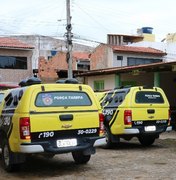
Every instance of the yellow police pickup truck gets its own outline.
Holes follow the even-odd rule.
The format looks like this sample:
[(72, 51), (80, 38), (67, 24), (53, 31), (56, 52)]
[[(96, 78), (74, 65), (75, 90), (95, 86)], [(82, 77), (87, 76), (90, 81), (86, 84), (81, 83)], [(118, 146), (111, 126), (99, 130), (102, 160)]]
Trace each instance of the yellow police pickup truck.
[(170, 125), (170, 115), (169, 104), (165, 94), (162, 89), (157, 87), (151, 88), (145, 88), (140, 86), (138, 87), (132, 87), (116, 89), (108, 92), (101, 103), (103, 109), (103, 113), (105, 117), (104, 124), (105, 125), (106, 143), (105, 148), (110, 148), (115, 144), (119, 143), (121, 137), (126, 140), (130, 140), (134, 137), (137, 137), (140, 143), (145, 146), (148, 146), (154, 143), (155, 139), (159, 137), (160, 133), (167, 131), (171, 131), (172, 129)]
[(88, 85), (78, 84), (46, 84), (36, 83), (36, 80), (33, 86), (31, 79), (25, 83), (31, 85), (9, 90), (0, 107), (0, 143), (2, 150), (2, 163), (5, 170), (10, 172), (18, 169), (25, 160), (28, 154), (35, 154), (52, 155), (71, 152), (75, 162), (81, 164), (87, 163), (90, 159), (91, 155), (95, 153), (94, 143), (102, 138), (104, 127), (103, 125), (104, 117), (101, 112), (101, 108), (97, 99), (93, 91)]

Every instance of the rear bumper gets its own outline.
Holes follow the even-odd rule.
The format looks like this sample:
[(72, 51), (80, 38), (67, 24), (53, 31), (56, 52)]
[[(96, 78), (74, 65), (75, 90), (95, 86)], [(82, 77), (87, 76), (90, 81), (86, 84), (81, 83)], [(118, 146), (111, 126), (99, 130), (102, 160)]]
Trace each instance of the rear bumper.
[(172, 126), (160, 126), (162, 127), (156, 126), (156, 130), (154, 131), (147, 131), (147, 133), (144, 129), (145, 126), (141, 126), (143, 127), (133, 128), (128, 128), (124, 129), (124, 134), (130, 135), (131, 134), (149, 134), (153, 133), (151, 134), (156, 133), (158, 134), (164, 132), (168, 132), (172, 130)]
[(40, 145), (31, 145), (23, 144), (21, 145), (20, 146), (20, 152), (25, 153), (40, 153), (44, 152), (44, 148)]
[(104, 137), (102, 138), (101, 138), (95, 141), (94, 146), (94, 147), (98, 147), (101, 146), (106, 145), (107, 141), (106, 143), (106, 138)]
[[(20, 153), (25, 153), (29, 154), (34, 153), (51, 153), (58, 154), (71, 152), (76, 151), (84, 151), (94, 149), (94, 147), (93, 147), (96, 140), (100, 138), (98, 137), (90, 137), (92, 138), (88, 138), (80, 139), (78, 140), (78, 144), (77, 146), (63, 147), (57, 147), (56, 142), (56, 140), (40, 142), (24, 143), (23, 142), (20, 146)], [(91, 151), (94, 152), (96, 151)]]
[(170, 127), (167, 127), (166, 131), (168, 132), (172, 131), (172, 126), (168, 126)]
[(135, 128), (130, 128), (128, 129), (124, 129), (124, 134), (139, 134), (140, 133), (139, 129)]

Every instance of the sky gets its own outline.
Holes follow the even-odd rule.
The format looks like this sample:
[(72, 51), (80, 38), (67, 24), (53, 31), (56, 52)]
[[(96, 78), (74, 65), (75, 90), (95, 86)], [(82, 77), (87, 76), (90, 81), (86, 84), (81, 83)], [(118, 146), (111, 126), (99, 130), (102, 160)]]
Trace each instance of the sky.
[[(160, 41), (165, 38), (168, 33), (176, 33), (176, 0), (146, 0), (148, 1), (140, 0), (70, 0), (71, 4), (71, 15), (72, 31), (74, 39), (82, 39), (106, 43), (107, 34), (117, 34), (136, 35), (138, 29), (144, 27), (153, 27), (153, 33), (156, 37), (156, 41)], [(0, 36), (17, 35), (43, 35), (63, 38), (66, 31), (66, 0), (0, 0), (0, 5), (1, 9), (0, 14)]]

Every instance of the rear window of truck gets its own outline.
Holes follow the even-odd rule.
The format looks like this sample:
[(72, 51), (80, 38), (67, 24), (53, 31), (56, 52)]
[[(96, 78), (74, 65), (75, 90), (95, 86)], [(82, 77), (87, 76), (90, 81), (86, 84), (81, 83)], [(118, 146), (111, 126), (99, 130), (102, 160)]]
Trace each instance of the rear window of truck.
[(67, 92), (63, 91), (65, 92), (42, 92), (38, 94), (36, 98), (35, 105), (38, 107), (50, 107), (67, 106), (88, 106), (92, 105), (92, 102), (87, 93), (83, 92)]
[(156, 103), (154, 104), (158, 103), (159, 104), (164, 103), (164, 100), (160, 92), (143, 91), (142, 91), (140, 91), (136, 93), (135, 102), (138, 103), (148, 103), (152, 104), (150, 103)]
[(126, 93), (125, 91), (119, 91), (121, 92), (116, 92), (112, 98), (110, 100), (108, 105), (106, 106), (109, 107), (116, 107), (120, 105), (123, 101), (125, 99)]
[(113, 92), (111, 92), (107, 93), (104, 97), (106, 98), (102, 101), (101, 106), (104, 106), (109, 100), (113, 94)]

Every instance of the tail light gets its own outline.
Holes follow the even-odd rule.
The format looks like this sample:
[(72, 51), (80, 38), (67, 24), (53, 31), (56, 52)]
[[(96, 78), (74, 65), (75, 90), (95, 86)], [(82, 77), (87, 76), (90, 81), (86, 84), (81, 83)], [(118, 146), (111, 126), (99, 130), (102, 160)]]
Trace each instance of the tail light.
[(172, 124), (171, 123), (171, 110), (168, 110), (168, 125)]
[(132, 123), (132, 111), (130, 110), (125, 110), (124, 113), (124, 124), (127, 125), (131, 125)]
[(100, 126), (99, 134), (103, 134), (104, 132), (104, 116), (101, 112), (99, 115), (99, 128)]
[(19, 126), (20, 130), (20, 138), (26, 140), (30, 139), (31, 138), (30, 133), (30, 118), (28, 117), (24, 117), (20, 118), (20, 124), (19, 122), (20, 128)]

